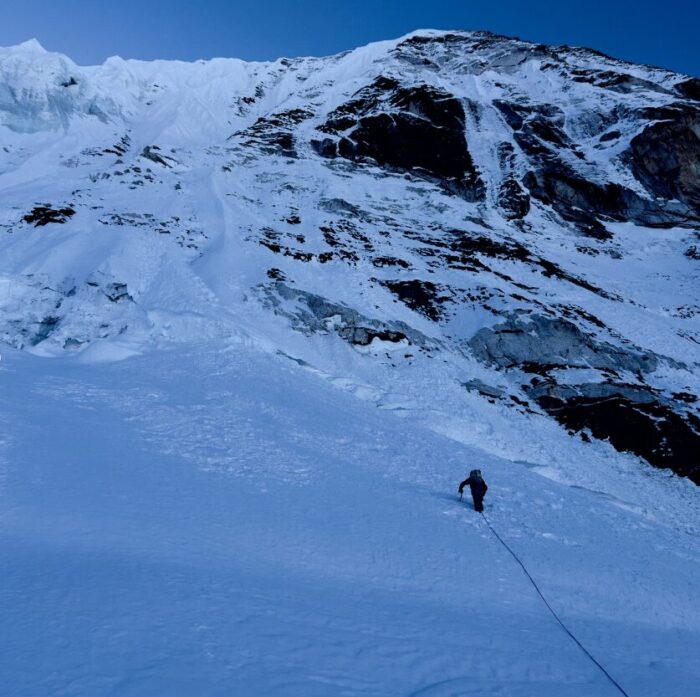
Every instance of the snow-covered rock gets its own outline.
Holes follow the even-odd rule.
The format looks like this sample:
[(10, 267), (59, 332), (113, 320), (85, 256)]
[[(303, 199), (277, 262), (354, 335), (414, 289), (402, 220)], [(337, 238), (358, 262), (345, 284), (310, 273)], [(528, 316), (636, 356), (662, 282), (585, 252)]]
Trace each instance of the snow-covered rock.
[[(51, 356), (86, 351), (97, 342), (114, 341), (137, 352), (164, 343), (244, 336), (269, 350), (281, 351), (346, 384), (366, 384), (363, 394), (387, 395), (396, 376), (420, 386), (437, 374), (458, 388), (453, 399), (494, 399), (522, 423), (548, 424), (552, 415), (587, 440), (592, 436), (700, 482), (698, 235), (700, 230), (700, 84), (695, 78), (619, 61), (585, 49), (547, 47), (487, 33), (421, 31), (336, 56), (253, 63), (224, 59), (192, 63), (109, 60), (102, 66), (82, 67), (31, 42), (0, 51), (0, 337), (6, 344)], [(464, 384), (498, 385), (506, 400), (463, 389)], [(423, 389), (419, 408), (452, 410)]]

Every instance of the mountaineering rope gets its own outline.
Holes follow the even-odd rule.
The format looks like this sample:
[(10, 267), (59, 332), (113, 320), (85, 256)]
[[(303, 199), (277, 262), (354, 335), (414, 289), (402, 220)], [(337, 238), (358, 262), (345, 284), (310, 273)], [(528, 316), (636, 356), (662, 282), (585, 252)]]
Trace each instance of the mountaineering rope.
[(494, 535), (507, 550), (519, 565), (550, 612), (557, 622), (588, 658), (598, 667), (623, 696), (629, 697), (628, 693), (624, 690), (621, 686), (581, 643), (571, 631), (566, 626), (546, 599), (539, 587), (521, 560), (495, 530), (482, 510), (481, 514), (487, 525)]

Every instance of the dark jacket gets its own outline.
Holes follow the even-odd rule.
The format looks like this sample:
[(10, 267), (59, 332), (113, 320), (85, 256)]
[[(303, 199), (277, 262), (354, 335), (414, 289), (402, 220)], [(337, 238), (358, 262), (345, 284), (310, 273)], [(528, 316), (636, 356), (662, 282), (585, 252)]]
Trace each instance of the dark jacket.
[(488, 487), (484, 480), (480, 478), (474, 479), (470, 477), (459, 484), (459, 493), (462, 494), (465, 486), (469, 485), (473, 499), (479, 499), (483, 498), (488, 489)]

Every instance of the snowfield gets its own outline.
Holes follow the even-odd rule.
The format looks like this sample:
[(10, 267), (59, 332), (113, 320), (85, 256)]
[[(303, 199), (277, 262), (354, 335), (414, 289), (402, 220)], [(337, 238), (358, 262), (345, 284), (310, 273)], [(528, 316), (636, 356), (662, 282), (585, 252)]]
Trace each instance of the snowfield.
[[(228, 58), (194, 63), (109, 60), (102, 66), (82, 67), (32, 41), (0, 51), (0, 653), (0, 694), (10, 697), (411, 696), (419, 697), (692, 697), (700, 684), (700, 409), (700, 183), (700, 81), (579, 49), (549, 48), (483, 33), (421, 32), (335, 56), (250, 64)], [(457, 498), (457, 485), (476, 467), (489, 483), (485, 519)], [(561, 627), (499, 536), (515, 554), (574, 639)]]
[[(468, 503), (457, 502), (456, 485), (471, 467), (480, 466), (490, 486), (486, 511), (490, 521), (522, 559), (563, 621), (632, 696), (691, 696), (700, 676), (700, 614), (696, 601), (699, 563), (697, 490), (689, 481), (656, 472), (612, 474), (630, 480), (649, 496), (613, 496), (592, 476), (587, 485), (559, 482), (554, 468), (492, 455), (487, 436), (480, 449), (438, 434), (405, 408), (397, 413), (360, 399), (286, 359), (238, 344), (158, 351), (115, 363), (82, 364), (65, 358), (49, 361), (9, 351), (2, 362), (2, 614), (3, 651), (0, 666), (5, 695), (404, 695), (611, 696), (618, 693), (553, 620), (523, 574)], [(586, 483), (587, 462), (571, 460), (568, 474)]]

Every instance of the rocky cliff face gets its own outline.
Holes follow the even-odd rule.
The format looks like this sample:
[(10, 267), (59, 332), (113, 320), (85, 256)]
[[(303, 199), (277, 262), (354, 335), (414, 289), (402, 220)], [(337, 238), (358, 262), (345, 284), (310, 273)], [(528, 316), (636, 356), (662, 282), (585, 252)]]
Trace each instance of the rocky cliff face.
[(190, 64), (110, 60), (101, 67), (83, 68), (32, 43), (0, 51), (0, 340), (11, 346), (43, 353), (81, 355), (106, 342), (139, 350), (168, 341), (221, 340), (239, 331), (310, 366), (364, 382), (369, 390), (384, 395), (396, 381), (417, 385), (441, 383), (445, 397), (423, 390), (425, 408), (450, 410), (447, 399), (501, 412), (530, 425), (557, 421), (586, 447), (615, 448), (700, 482), (700, 327), (698, 323), (700, 236), (700, 82), (693, 78), (620, 61), (583, 49), (553, 48), (484, 33), (425, 31), (337, 56), (253, 65), (226, 59)]

